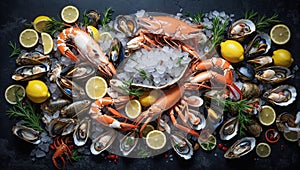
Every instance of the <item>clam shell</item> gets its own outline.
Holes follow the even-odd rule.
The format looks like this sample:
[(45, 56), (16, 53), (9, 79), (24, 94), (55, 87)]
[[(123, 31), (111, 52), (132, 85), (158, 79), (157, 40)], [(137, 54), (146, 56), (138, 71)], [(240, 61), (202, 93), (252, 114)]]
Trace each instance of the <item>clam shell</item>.
[(272, 66), (270, 67), (262, 68), (256, 71), (255, 77), (259, 80), (264, 82), (267, 83), (273, 84), (282, 82), (292, 77), (291, 71), (288, 68), (280, 66)]
[(12, 131), (14, 135), (15, 135), (21, 139), (33, 144), (39, 144), (41, 142), (40, 137), (41, 139), (40, 134), (40, 132), (28, 127), (21, 125), (15, 125), (17, 126), (13, 126)]
[(254, 37), (252, 41), (248, 44), (246, 50), (245, 48), (245, 52), (246, 56), (251, 57), (255, 57), (266, 54), (270, 49), (271, 47), (271, 39), (269, 35), (265, 33), (260, 33)]
[(136, 146), (138, 142), (139, 138), (139, 136), (138, 131), (134, 130), (135, 131), (132, 131), (126, 134), (120, 141), (120, 151), (122, 152), (123, 156), (126, 156), (130, 154)]
[(93, 141), (90, 147), (91, 152), (93, 155), (97, 155), (99, 154), (103, 151), (107, 149), (114, 141), (117, 135), (116, 131), (114, 129), (110, 129), (112, 130), (107, 131), (100, 135), (96, 138)]
[(89, 118), (85, 117), (85, 118), (80, 121), (80, 122), (76, 127), (73, 133), (73, 137), (75, 145), (79, 146), (83, 146), (87, 141), (88, 138), (90, 134), (91, 120)]
[(52, 119), (48, 126), (49, 135), (53, 137), (58, 136), (56, 135), (61, 135), (63, 134), (61, 133), (68, 134), (68, 130), (71, 130), (69, 126), (71, 125), (69, 124), (75, 124), (77, 123), (75, 119), (69, 118), (54, 118), (56, 119)]
[(178, 133), (173, 133), (175, 134), (171, 134), (170, 138), (171, 144), (175, 152), (180, 156), (186, 160), (190, 159), (191, 158), (193, 154), (193, 150), (192, 145), (184, 136)]
[(240, 19), (235, 22), (230, 26), (228, 34), (228, 38), (231, 39), (242, 41), (243, 40), (248, 36), (253, 33), (256, 29), (256, 27), (254, 23), (250, 20), (246, 19)]
[[(290, 85), (281, 85), (273, 89), (266, 91), (263, 95), (264, 98), (270, 102), (276, 105), (282, 106), (286, 106), (292, 103), (296, 100), (297, 92), (295, 87)], [(286, 96), (284, 97), (286, 98), (281, 101), (273, 100), (271, 97), (272, 94), (282, 94), (282, 96)]]
[(230, 119), (225, 122), (222, 126), (219, 132), (220, 135), (220, 139), (223, 140), (229, 140), (233, 138), (235, 135), (236, 137), (239, 127), (239, 122), (237, 118), (238, 117), (234, 117)]
[(256, 141), (254, 137), (245, 137), (237, 141), (228, 149), (224, 155), (225, 158), (231, 159), (240, 158), (240, 157), (245, 155), (254, 149), (255, 145), (256, 145)]

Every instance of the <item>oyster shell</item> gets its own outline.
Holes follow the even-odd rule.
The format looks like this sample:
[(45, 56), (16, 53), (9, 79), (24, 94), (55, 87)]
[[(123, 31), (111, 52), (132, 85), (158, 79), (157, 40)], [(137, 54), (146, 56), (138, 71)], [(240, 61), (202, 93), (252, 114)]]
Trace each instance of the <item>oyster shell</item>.
[(113, 65), (117, 67), (124, 58), (125, 57), (124, 54), (124, 49), (120, 41), (118, 40), (120, 39), (114, 38), (111, 43), (108, 54), (109, 59), (113, 64)]
[(259, 137), (262, 131), (262, 127), (261, 126), (257, 121), (253, 120), (252, 120), (250, 124), (246, 125), (246, 131), (255, 137)]
[(64, 99), (60, 98), (56, 100), (53, 100), (51, 99), (47, 101), (42, 104), (41, 105), (41, 110), (46, 113), (51, 115), (55, 113), (56, 111), (60, 110), (65, 106), (71, 103), (71, 101), (67, 99)]
[(38, 65), (26, 65), (19, 67), (16, 69), (14, 74), (12, 75), (12, 79), (13, 79), (17, 81), (26, 81), (35, 79), (40, 77), (49, 71), (49, 65), (44, 64), (40, 64)]
[(198, 96), (189, 96), (188, 98), (187, 96), (187, 101), (188, 105), (194, 107), (198, 107), (202, 106), (204, 102), (202, 98)]
[(253, 33), (256, 29), (256, 27), (254, 23), (250, 20), (246, 19), (241, 19), (235, 22), (230, 26), (228, 35), (229, 39), (233, 39), (238, 40), (240, 41), (244, 39), (249, 35)]
[(246, 80), (253, 80), (255, 76), (255, 74), (254, 67), (248, 64), (241, 66), (236, 69), (236, 71), (241, 79)]
[(276, 105), (282, 106), (286, 106), (292, 103), (296, 100), (297, 93), (296, 88), (290, 85), (281, 85), (273, 89), (271, 89), (267, 91), (263, 94), (263, 97), (270, 102)]
[(249, 99), (253, 98), (258, 97), (261, 95), (261, 91), (259, 87), (256, 84), (248, 82), (244, 82), (246, 83), (243, 83), (241, 90), (243, 98)]
[(90, 10), (86, 12), (86, 16), (88, 17), (89, 21), (89, 25), (91, 25), (97, 28), (100, 18), (100, 15), (98, 11), (94, 10)]
[(237, 118), (238, 117), (234, 117), (230, 119), (225, 122), (222, 126), (219, 132), (220, 135), (220, 139), (223, 140), (229, 140), (233, 138), (235, 135), (236, 137), (239, 127), (239, 122)]
[(90, 149), (92, 153), (92, 154), (96, 155), (100, 154), (100, 153), (108, 148), (114, 141), (117, 135), (116, 131), (114, 129), (110, 129), (112, 130), (107, 131), (100, 135), (96, 138), (94, 139), (92, 144), (91, 144)]
[(56, 81), (55, 81), (60, 90), (68, 97), (72, 99), (77, 99), (85, 96), (85, 90), (76, 83), (75, 82), (68, 79), (64, 77), (57, 77)]
[(284, 131), (288, 130), (288, 127), (296, 127), (297, 125), (295, 123), (296, 118), (295, 115), (288, 113), (283, 113), (279, 115), (276, 119), (276, 125), (278, 129), (280, 132), (284, 132)]
[(114, 29), (125, 34), (126, 36), (131, 37), (134, 35), (137, 30), (137, 26), (136, 19), (133, 15), (118, 15), (114, 21), (113, 25)]
[(120, 141), (120, 150), (124, 156), (126, 156), (130, 154), (136, 146), (138, 142), (139, 138), (139, 135), (137, 130), (134, 130), (130, 132), (125, 135)]
[(16, 64), (21, 65), (35, 65), (46, 64), (50, 64), (50, 56), (48, 55), (44, 55), (38, 52), (26, 52), (19, 55), (19, 56), (16, 60)]
[(224, 155), (225, 158), (231, 159), (240, 158), (240, 157), (245, 155), (254, 149), (255, 145), (256, 145), (256, 141), (254, 137), (245, 137), (237, 141), (228, 149)]
[(191, 143), (182, 135), (178, 133), (173, 133), (175, 134), (171, 134), (170, 138), (171, 144), (174, 150), (178, 155), (187, 160), (190, 159), (193, 154), (193, 148)]
[(40, 134), (40, 132), (28, 127), (21, 125), (15, 125), (17, 126), (13, 126), (12, 131), (14, 135), (15, 135), (21, 139), (33, 144), (39, 144), (41, 142), (40, 137), (41, 139)]
[(199, 130), (203, 129), (206, 125), (206, 120), (204, 116), (204, 115), (197, 111), (190, 109), (189, 110), (189, 111), (191, 115), (189, 118), (188, 123), (188, 124), (191, 128), (195, 130)]
[(98, 71), (93, 66), (86, 62), (84, 62), (77, 65), (76, 65), (70, 69), (71, 68), (66, 68), (62, 70), (62, 74), (65, 78), (72, 79), (81, 80), (90, 77), (96, 73), (94, 72)]
[[(77, 120), (70, 118), (54, 118), (56, 119), (52, 119), (48, 126), (49, 135), (53, 137), (64, 134), (64, 135), (69, 134), (73, 131), (75, 127), (76, 126), (70, 126), (73, 124), (77, 125)], [(73, 127), (74, 127), (74, 128), (70, 128)]]
[(70, 118), (78, 115), (88, 110), (91, 103), (91, 101), (89, 100), (83, 100), (79, 101), (76, 101), (70, 104), (65, 106), (61, 109), (60, 113), (62, 117), (68, 117)]
[(292, 77), (291, 71), (288, 68), (280, 66), (273, 66), (265, 68), (264, 68), (257, 70), (255, 76), (257, 79), (266, 83), (274, 84), (275, 83), (279, 83), (284, 81)]
[(259, 69), (268, 65), (272, 64), (273, 62), (273, 60), (271, 56), (261, 56), (257, 57), (253, 59), (247, 61), (247, 62), (252, 63), (257, 65), (259, 65), (255, 67), (255, 69)]
[(85, 118), (81, 120), (79, 124), (75, 127), (75, 129), (73, 133), (73, 137), (75, 145), (79, 146), (83, 146), (87, 141), (88, 137), (89, 137), (90, 133), (91, 120), (89, 118), (85, 117)]
[(261, 33), (257, 35), (256, 35), (253, 39), (248, 45), (245, 51), (246, 56), (251, 57), (255, 57), (266, 54), (269, 50), (271, 47), (271, 39), (269, 35), (265, 33)]

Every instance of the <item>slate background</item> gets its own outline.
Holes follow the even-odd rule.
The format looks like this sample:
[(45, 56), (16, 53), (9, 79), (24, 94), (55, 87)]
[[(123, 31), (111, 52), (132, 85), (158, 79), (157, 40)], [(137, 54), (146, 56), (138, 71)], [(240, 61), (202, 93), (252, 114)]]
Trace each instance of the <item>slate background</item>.
[[(113, 17), (122, 14), (129, 14), (134, 13), (138, 10), (143, 9), (147, 11), (154, 11), (175, 14), (183, 7), (183, 12), (189, 11), (191, 15), (199, 11), (208, 12), (213, 10), (224, 11), (228, 14), (235, 13), (235, 19), (241, 18), (244, 12), (251, 9), (265, 15), (270, 16), (274, 13), (277, 13), (282, 21), (290, 27), (292, 34), (292, 38), (288, 44), (283, 46), (273, 46), (273, 48), (285, 48), (290, 50), (295, 60), (294, 65), (300, 64), (299, 57), (300, 50), (299, 46), (300, 34), (299, 14), (300, 0), (243, 0), (229, 0), (225, 1), (209, 0), (153, 0), (151, 1), (117, 0), (51, 0), (47, 1), (29, 0), (2, 0), (0, 4), (0, 71), (0, 107), (0, 165), (1, 169), (54, 169), (51, 160), (52, 153), (48, 153), (46, 158), (39, 159), (34, 162), (31, 161), (30, 152), (35, 147), (14, 137), (11, 132), (11, 128), (15, 122), (8, 119), (5, 114), (7, 109), (11, 107), (4, 99), (4, 92), (7, 86), (15, 82), (10, 78), (15, 68), (15, 58), (8, 58), (11, 51), (7, 44), (9, 40), (17, 43), (19, 34), (24, 28), (23, 22), (31, 22), (37, 15), (46, 15), (58, 18), (59, 12), (64, 6), (69, 4), (77, 6), (80, 11), (95, 9), (102, 12), (107, 7), (112, 7), (115, 11)], [(186, 161), (180, 158), (171, 150), (167, 152), (174, 158), (164, 158), (163, 154), (152, 158), (144, 159), (140, 159), (120, 158), (117, 164), (107, 160), (100, 156), (87, 156), (82, 158), (79, 162), (75, 162), (72, 167), (68, 162), (67, 169), (85, 169), (89, 168), (98, 169), (202, 169), (272, 169), (295, 169), (299, 168), (300, 155), (299, 148), (296, 143), (291, 143), (281, 139), (279, 143), (275, 144), (271, 144), (272, 152), (270, 157), (263, 159), (257, 158), (254, 150), (246, 156), (236, 160), (227, 160), (223, 158), (224, 151), (216, 149), (211, 152), (197, 151), (191, 160)], [(295, 114), (300, 110), (299, 95), (296, 102), (288, 107), (275, 109), (280, 113), (286, 111)], [(287, 83), (294, 84), (299, 92), (299, 72), (297, 72), (294, 78)], [(226, 145), (229, 146), (234, 142), (233, 140)], [(265, 141), (262, 137), (258, 142)]]

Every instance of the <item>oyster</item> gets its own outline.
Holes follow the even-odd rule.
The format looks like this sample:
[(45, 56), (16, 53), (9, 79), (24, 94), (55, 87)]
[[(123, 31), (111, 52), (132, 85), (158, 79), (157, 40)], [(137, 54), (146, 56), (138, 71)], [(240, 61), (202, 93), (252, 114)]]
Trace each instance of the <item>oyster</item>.
[(72, 99), (73, 98), (77, 99), (85, 96), (85, 90), (76, 83), (75, 82), (68, 79), (64, 77), (57, 77), (56, 81), (55, 81), (60, 90), (68, 97)]
[(171, 134), (170, 138), (171, 144), (174, 150), (178, 155), (187, 160), (190, 159), (193, 154), (193, 148), (191, 143), (182, 135), (178, 133), (173, 133), (175, 134)]
[(77, 65), (76, 65), (70, 69), (71, 68), (66, 68), (62, 70), (62, 75), (66, 78), (70, 79), (75, 78), (73, 79), (79, 80), (84, 79), (90, 77), (95, 74), (96, 70), (93, 66), (86, 62), (84, 62)]
[(253, 40), (249, 43), (245, 51), (246, 56), (251, 57), (255, 57), (266, 54), (269, 50), (271, 47), (271, 38), (265, 33), (261, 33), (257, 35), (256, 35)]
[(239, 127), (239, 122), (237, 118), (238, 117), (234, 117), (230, 119), (223, 124), (219, 132), (220, 136), (220, 139), (223, 140), (229, 140), (233, 138), (235, 135), (236, 137)]
[(252, 121), (247, 125), (246, 126), (246, 131), (255, 137), (259, 137), (262, 131), (262, 128), (258, 122), (254, 120), (250, 120)]
[(280, 132), (284, 132), (284, 131), (288, 130), (288, 127), (296, 127), (297, 125), (295, 123), (296, 118), (295, 115), (288, 113), (283, 113), (279, 115), (276, 119), (276, 125), (278, 129)]
[(114, 21), (113, 25), (114, 29), (125, 34), (126, 36), (131, 37), (134, 35), (137, 30), (137, 26), (136, 19), (134, 16), (130, 15), (118, 15)]
[(70, 104), (63, 107), (60, 112), (63, 118), (64, 117), (68, 117), (70, 118), (78, 115), (88, 110), (91, 102), (90, 100), (79, 100), (81, 101), (76, 101)]
[(250, 20), (246, 19), (240, 19), (232, 24), (229, 29), (229, 36), (228, 34), (229, 39), (241, 40), (245, 39), (248, 35), (252, 34), (256, 29), (256, 27), (254, 23)]
[(26, 81), (38, 78), (40, 77), (49, 71), (49, 65), (44, 64), (40, 64), (38, 65), (27, 65), (19, 67), (16, 69), (14, 74), (11, 78), (17, 81)]
[(282, 106), (286, 106), (292, 103), (296, 100), (297, 92), (296, 93), (296, 88), (290, 85), (281, 85), (273, 89), (266, 91), (263, 95), (264, 98), (270, 102), (276, 105)]
[(188, 98), (187, 96), (187, 101), (188, 105), (194, 107), (198, 107), (202, 106), (204, 102), (202, 98), (198, 96), (189, 96)]
[(71, 101), (67, 99), (64, 99), (60, 98), (56, 100), (53, 100), (51, 99), (47, 101), (42, 104), (41, 105), (41, 110), (46, 113), (49, 114), (53, 114), (57, 111), (61, 109), (65, 106), (71, 103)]
[(12, 130), (13, 134), (20, 138), (20, 139), (24, 140), (33, 144), (39, 144), (41, 142), (40, 137), (41, 139), (39, 131), (34, 130), (34, 129), (21, 125), (15, 125), (17, 126), (13, 126)]
[(86, 143), (90, 133), (91, 120), (89, 118), (85, 117), (85, 118), (80, 121), (80, 122), (76, 127), (73, 133), (73, 137), (75, 145), (79, 146), (83, 146)]
[(130, 132), (123, 137), (120, 141), (120, 150), (124, 156), (126, 156), (130, 154), (133, 150), (137, 144), (139, 139), (139, 135), (137, 130), (134, 130)]
[(272, 64), (273, 62), (273, 60), (271, 56), (261, 56), (257, 57), (253, 59), (247, 61), (247, 62), (252, 63), (257, 65), (259, 65), (255, 67), (255, 69), (259, 69), (268, 65)]
[(111, 43), (108, 54), (109, 59), (113, 64), (113, 65), (117, 67), (124, 58), (125, 57), (124, 54), (124, 49), (120, 41), (118, 40), (120, 39), (114, 38)]
[(255, 145), (256, 145), (256, 141), (254, 137), (245, 137), (237, 141), (228, 149), (224, 155), (225, 158), (232, 159), (238, 158), (245, 155), (254, 149)]
[(270, 67), (264, 68), (257, 70), (255, 76), (257, 79), (266, 83), (274, 84), (275, 83), (279, 83), (286, 80), (291, 77), (292, 77), (291, 71), (288, 68), (280, 66), (272, 66)]
[(107, 131), (100, 135), (96, 138), (94, 139), (92, 144), (91, 144), (90, 149), (92, 153), (92, 154), (96, 155), (100, 154), (100, 153), (108, 148), (114, 141), (117, 135), (116, 131), (114, 129), (110, 129), (112, 130)]
[(195, 130), (199, 130), (203, 129), (206, 125), (206, 120), (204, 116), (204, 115), (197, 111), (190, 109), (187, 110), (190, 112), (189, 121), (188, 119), (188, 124), (191, 128)]
[(238, 67), (236, 71), (241, 79), (246, 80), (253, 80), (255, 76), (255, 74), (254, 67), (248, 64)]
[(100, 18), (100, 13), (99, 15), (98, 11), (94, 10), (90, 10), (86, 12), (86, 16), (87, 16), (89, 21), (89, 25), (91, 25), (97, 28)]
[[(69, 118), (54, 118), (56, 119), (52, 119), (48, 126), (49, 135), (53, 137), (55, 136), (65, 134), (63, 135), (70, 134), (74, 130), (75, 126), (71, 125), (73, 124), (77, 125), (77, 120)], [(70, 128), (73, 127), (74, 127), (74, 128)]]
[(31, 53), (25, 52), (27, 53), (22, 53), (16, 60), (16, 64), (21, 65), (32, 65), (49, 64), (50, 62), (50, 56), (48, 55), (44, 55), (38, 52), (29, 52)]
[(241, 90), (243, 98), (250, 99), (252, 98), (259, 97), (261, 93), (261, 90), (260, 89), (256, 84), (248, 82), (244, 82), (246, 83), (243, 83)]

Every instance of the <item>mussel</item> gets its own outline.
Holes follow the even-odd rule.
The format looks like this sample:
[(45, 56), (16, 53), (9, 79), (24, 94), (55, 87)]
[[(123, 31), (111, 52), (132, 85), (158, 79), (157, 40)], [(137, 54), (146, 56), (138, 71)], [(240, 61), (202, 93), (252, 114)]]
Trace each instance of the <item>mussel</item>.
[(108, 54), (109, 59), (113, 64), (113, 65), (117, 67), (124, 58), (124, 49), (121, 43), (118, 38), (114, 38), (111, 43)]
[(246, 83), (243, 83), (241, 90), (243, 98), (247, 99), (256, 98), (254, 97), (259, 97), (261, 93), (261, 90), (260, 89), (256, 84), (248, 82), (244, 82)]
[(12, 79), (16, 80), (17, 81), (26, 81), (36, 79), (40, 77), (49, 71), (49, 65), (44, 64), (40, 64), (38, 65), (25, 65), (17, 68), (15, 71), (14, 76), (13, 74)]
[(73, 137), (75, 145), (79, 146), (83, 146), (86, 143), (88, 138), (90, 134), (91, 120), (87, 117), (85, 117), (85, 118), (81, 120), (79, 124), (75, 127), (75, 129), (73, 133)]
[(237, 118), (238, 117), (234, 117), (230, 119), (225, 122), (222, 126), (219, 132), (220, 136), (220, 139), (223, 140), (229, 140), (233, 138), (233, 137), (237, 135), (239, 128), (239, 122)]
[(97, 71), (95, 67), (88, 63), (87, 62), (83, 62), (83, 63), (78, 64), (71, 68), (67, 69), (63, 69), (61, 75), (62, 75), (66, 78), (71, 79), (81, 80), (92, 76), (97, 73), (95, 72)]
[(130, 132), (125, 135), (120, 141), (120, 151), (122, 152), (123, 156), (126, 156), (130, 154), (133, 150), (137, 144), (139, 139), (139, 134), (137, 130), (134, 130)]
[(249, 43), (245, 51), (246, 56), (251, 57), (255, 57), (266, 54), (269, 50), (271, 47), (271, 38), (265, 33), (261, 33), (257, 35), (256, 35), (253, 40)]
[(286, 106), (292, 103), (296, 100), (297, 92), (295, 87), (290, 85), (281, 85), (273, 89), (271, 89), (267, 91), (263, 94), (263, 97), (270, 102), (276, 105), (282, 106)]
[(100, 154), (100, 153), (108, 148), (114, 141), (117, 135), (117, 132), (113, 129), (110, 130), (103, 133), (93, 140), (92, 145), (91, 143), (90, 149), (92, 154), (96, 155)]
[(64, 93), (63, 94), (72, 99), (78, 99), (85, 96), (85, 90), (76, 83), (75, 82), (68, 79), (64, 77), (57, 77), (56, 81), (55, 81), (60, 90)]
[(228, 149), (224, 155), (225, 158), (231, 159), (240, 158), (240, 157), (245, 155), (254, 149), (255, 145), (256, 145), (256, 141), (254, 137), (245, 137), (237, 141)]
[(76, 101), (70, 104), (63, 107), (60, 111), (60, 112), (63, 118), (64, 117), (70, 117), (68, 118), (74, 117), (88, 110), (91, 102), (90, 100), (79, 100), (81, 101)]
[(20, 138), (21, 139), (33, 144), (38, 144), (42, 141), (41, 140), (40, 132), (28, 127), (21, 125), (15, 125), (17, 126), (13, 126), (12, 130), (13, 134)]
[(21, 65), (35, 65), (46, 64), (50, 64), (50, 56), (48, 55), (44, 55), (38, 52), (25, 52), (27, 53), (22, 53), (16, 60), (16, 64)]
[(288, 68), (280, 66), (270, 66), (272, 67), (262, 68), (256, 71), (255, 77), (259, 80), (264, 82), (266, 83), (273, 84), (282, 82), (292, 77), (291, 71)]
[(56, 100), (53, 100), (51, 99), (47, 101), (42, 104), (41, 105), (41, 110), (46, 113), (51, 115), (55, 113), (56, 111), (60, 110), (65, 106), (71, 103), (71, 101), (67, 99), (60, 98)]
[(253, 64), (254, 64), (255, 69), (259, 69), (263, 67), (267, 66), (273, 63), (273, 60), (271, 56), (260, 56), (258, 57), (257, 57), (253, 59), (246, 61)]
[(276, 125), (279, 131), (282, 132), (287, 131), (288, 129), (288, 127), (296, 127), (296, 123), (295, 122), (296, 118), (294, 114), (287, 113), (283, 113), (279, 115), (276, 119)]
[(126, 36), (131, 37), (134, 35), (137, 30), (137, 25), (136, 18), (134, 16), (130, 15), (118, 15), (114, 21), (113, 25), (114, 29), (125, 34)]
[(170, 137), (171, 144), (174, 150), (178, 155), (187, 160), (191, 158), (193, 154), (193, 148), (191, 143), (182, 135), (178, 133), (172, 133)]
[(233, 39), (238, 40), (240, 41), (244, 39), (249, 35), (253, 33), (256, 29), (256, 27), (254, 23), (250, 20), (246, 19), (241, 19), (235, 22), (230, 26), (228, 35), (229, 39)]

